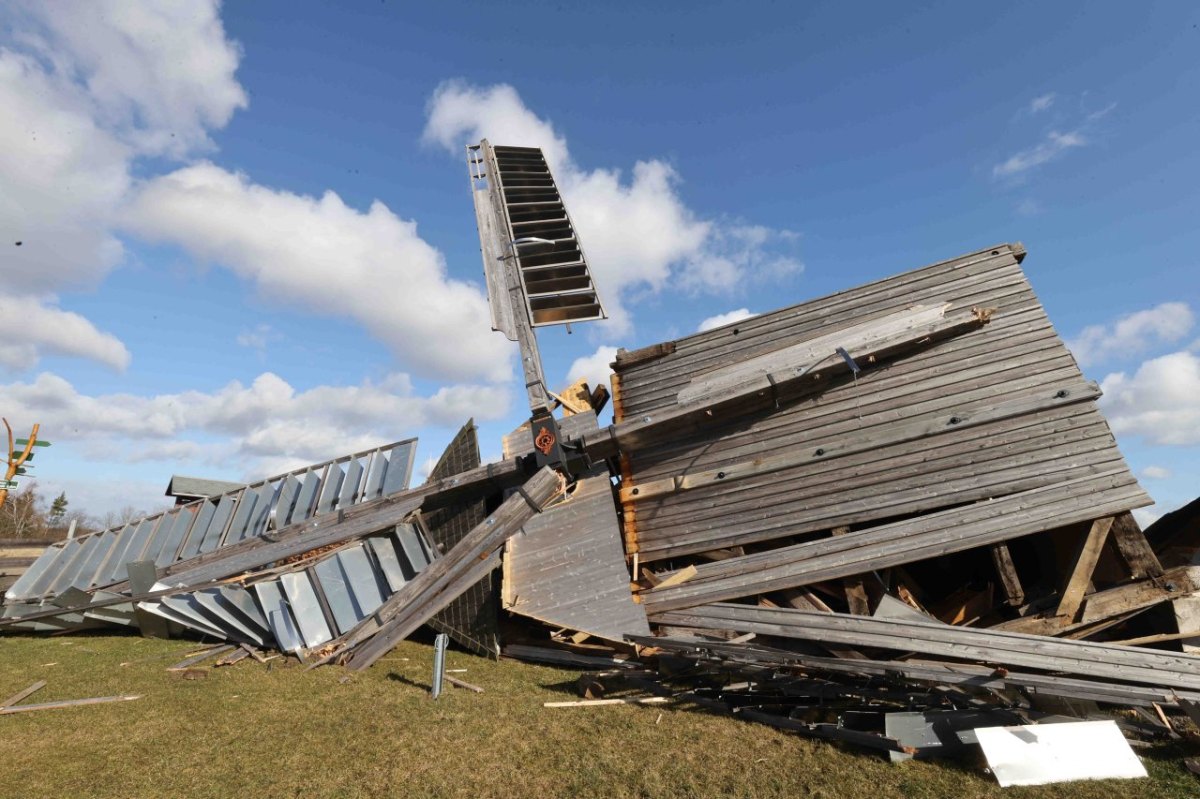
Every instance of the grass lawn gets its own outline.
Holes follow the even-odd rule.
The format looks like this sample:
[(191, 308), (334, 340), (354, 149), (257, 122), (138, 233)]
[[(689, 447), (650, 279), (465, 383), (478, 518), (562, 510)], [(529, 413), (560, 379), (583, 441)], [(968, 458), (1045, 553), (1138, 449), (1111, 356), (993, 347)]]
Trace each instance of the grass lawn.
[(1143, 751), (1150, 780), (1077, 783), (1037, 789), (1001, 789), (976, 765), (948, 761), (893, 764), (879, 756), (688, 708), (665, 705), (545, 709), (542, 702), (572, 698), (576, 672), (507, 661), (494, 663), (452, 649), (447, 668), (467, 668), (461, 677), (486, 689), (483, 695), (452, 688), (435, 703), (427, 695), (433, 648), (408, 641), (367, 671), (353, 676), (338, 668), (269, 667), (249, 659), (208, 672), (205, 679), (182, 680), (165, 669), (201, 647), (192, 642), (147, 640), (132, 636), (82, 635), (70, 637), (0, 636), (0, 699), (44, 678), (49, 685), (23, 703), (130, 693), (144, 695), (138, 701), (0, 716), (0, 797), (319, 797), (871, 797), (1173, 797), (1196, 797), (1200, 783), (1179, 761), (1193, 752), (1189, 743)]

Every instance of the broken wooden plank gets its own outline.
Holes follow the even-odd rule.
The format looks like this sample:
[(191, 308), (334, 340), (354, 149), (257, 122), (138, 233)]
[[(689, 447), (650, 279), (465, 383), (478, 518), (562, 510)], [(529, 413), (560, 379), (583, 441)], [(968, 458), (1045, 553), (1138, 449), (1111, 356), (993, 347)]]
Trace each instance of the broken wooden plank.
[(379, 607), (376, 612), (332, 643), (331, 652), (322, 662), (344, 653), (348, 654), (347, 666), (355, 670), (365, 668), (387, 652), (489, 571), (499, 565), (499, 550), (506, 540), (521, 530), (524, 524), (564, 491), (564, 479), (550, 467), (544, 467), (513, 494), (490, 516), (443, 556), (424, 569)]
[(662, 704), (672, 701), (669, 697), (652, 696), (648, 697), (628, 697), (571, 701), (553, 702), (544, 702), (543, 706), (549, 708), (585, 707), (632, 704)]
[(1002, 541), (990, 546), (990, 553), (1007, 602), (1010, 606), (1017, 607), (1023, 604), (1025, 600), (1025, 593), (1014, 564), (1008, 545)]
[(1103, 474), (1068, 480), (1050, 486), (857, 531), (847, 535), (811, 541), (697, 566), (697, 575), (683, 585), (641, 594), (648, 614), (820, 582), (961, 551), (1041, 531), (1061, 520), (1083, 521), (1098, 511), (1120, 511), (1142, 493), (1122, 463)]
[(217, 667), (232, 665), (250, 656), (251, 652), (245, 649), (238, 648), (219, 659), (214, 665)]
[(455, 677), (444, 675), (443, 679), (450, 684), (460, 688), (472, 691), (476, 693), (484, 693), (484, 689), (480, 687)]
[(1126, 512), (1117, 515), (1110, 530), (1110, 535), (1121, 557), (1129, 568), (1130, 576), (1136, 579), (1163, 575), (1163, 567), (1146, 538), (1145, 534), (1131, 513)]
[(0, 708), (6, 708), (14, 705), (41, 689), (48, 683), (44, 680), (40, 680), (11, 696), (0, 703)]
[(1138, 683), (1170, 689), (1200, 690), (1200, 657), (1076, 640), (1065, 640), (978, 628), (957, 627), (943, 624), (813, 612), (721, 603), (654, 615), (656, 622), (686, 628), (728, 630), (827, 643), (843, 644), (974, 660), (994, 664), (1055, 671), (1085, 677)]
[(188, 657), (181, 661), (167, 668), (167, 671), (181, 671), (218, 654), (222, 654), (234, 649), (234, 645), (225, 644), (215, 646)]
[(115, 696), (99, 697), (83, 699), (58, 701), (38, 704), (4, 707), (0, 708), (0, 715), (82, 706), (116, 702), (130, 701), (140, 699), (142, 695), (119, 695)]
[(689, 566), (671, 573), (668, 577), (659, 581), (652, 590), (666, 589), (683, 583), (695, 576), (697, 572), (695, 565), (689, 565)]
[(1072, 558), (1066, 581), (1061, 591), (1061, 596), (1055, 615), (1073, 620), (1080, 607), (1106, 540), (1114, 521), (1114, 516), (1107, 516), (1095, 520), (1079, 543), (1078, 547)]

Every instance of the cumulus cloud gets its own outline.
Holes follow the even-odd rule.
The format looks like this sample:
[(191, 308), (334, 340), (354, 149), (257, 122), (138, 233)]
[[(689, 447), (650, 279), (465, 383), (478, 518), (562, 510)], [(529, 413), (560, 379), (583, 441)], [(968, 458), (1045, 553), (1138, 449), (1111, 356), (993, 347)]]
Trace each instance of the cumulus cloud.
[(39, 300), (0, 295), (0, 365), (13, 370), (28, 369), (35, 365), (43, 352), (87, 358), (100, 362), (118, 370), (124, 370), (129, 364), (131, 357), (129, 351), (115, 336), (102, 332), (80, 315), (43, 304)]
[(1141, 474), (1148, 479), (1167, 479), (1171, 477), (1171, 471), (1167, 468), (1155, 465), (1150, 465), (1143, 468)]
[(234, 76), (240, 54), (236, 44), (226, 39), (215, 2), (133, 4), (115, 0), (66, 0), (60, 3), (17, 2), (0, 9), (0, 22), (13, 36), (0, 49), (0, 186), (0, 245), (6, 248), (0, 262), (0, 293), (43, 321), (55, 318), (84, 337), (76, 346), (65, 342), (63, 335), (48, 335), (44, 326), (11, 330), (2, 359), (7, 366), (29, 367), (45, 352), (76, 355), (121, 368), (130, 360), (124, 346), (56, 306), (61, 291), (96, 285), (125, 255), (112, 229), (114, 216), (132, 184), (131, 171), (136, 158), (151, 156), (181, 157), (193, 148), (209, 146), (207, 130), (223, 126), (247, 98)]
[(1146, 352), (1153, 346), (1178, 342), (1188, 334), (1194, 325), (1194, 315), (1188, 304), (1181, 302), (1167, 302), (1152, 308), (1125, 315), (1110, 325), (1095, 325), (1086, 327), (1077, 337), (1067, 342), (1068, 346), (1080, 364), (1085, 366), (1114, 358), (1134, 356)]
[(252, 473), (271, 473), (410, 436), (417, 429), (432, 427), (456, 428), (467, 417), (495, 419), (506, 415), (512, 398), (504, 387), (476, 385), (450, 385), (428, 396), (418, 396), (409, 377), (401, 373), (351, 386), (319, 386), (301, 392), (275, 374), (266, 371), (246, 386), (236, 380), (213, 392), (189, 391), (149, 396), (129, 394), (87, 395), (78, 391), (68, 380), (51, 373), (40, 373), (33, 381), (0, 385), (0, 404), (11, 418), (37, 418), (47, 434), (76, 443), (93, 456), (114, 460), (193, 460), (226, 466), (235, 461)]
[(264, 296), (321, 314), (353, 319), (390, 347), (401, 365), (439, 378), (505, 380), (510, 376), (510, 350), (503, 338), (490, 332), (486, 298), (476, 285), (448, 278), (443, 255), (418, 236), (416, 222), (402, 219), (376, 200), (365, 213), (347, 206), (336, 193), (327, 192), (319, 198), (274, 190), (205, 161), (147, 181), (139, 190), (122, 217), (126, 228), (144, 239), (181, 245), (196, 258), (223, 265), (258, 286)]
[(656, 292), (671, 284), (693, 291), (729, 292), (747, 280), (777, 279), (800, 272), (803, 266), (795, 254), (798, 238), (794, 233), (729, 220), (704, 218), (688, 207), (679, 193), (680, 174), (662, 159), (637, 161), (628, 175), (617, 169), (585, 170), (572, 159), (567, 142), (550, 121), (540, 118), (528, 108), (512, 86), (502, 84), (482, 87), (452, 80), (437, 87), (429, 103), (424, 142), (442, 147), (459, 157), (465, 144), (488, 138), (492, 143), (541, 147), (554, 173), (576, 227), (610, 318), (609, 329), (613, 334), (627, 331), (631, 323), (625, 303), (637, 291)]
[(106, 127), (114, 130), (142, 153), (180, 157), (195, 147), (210, 145), (208, 130), (224, 127), (236, 110), (247, 107), (247, 95), (234, 76), (241, 56), (240, 46), (226, 38), (216, 0), (180, 3), (176, 2), (129, 3), (124, 0), (65, 0), (56, 3), (26, 2), (18, 4), (43, 28), (26, 39), (50, 58), (71, 60), (69, 66), (83, 76), (88, 96)]
[(698, 325), (697, 332), (705, 332), (716, 328), (752, 317), (756, 315), (747, 308), (740, 308), (725, 313), (706, 318)]
[(1100, 384), (1104, 394), (1099, 403), (1115, 433), (1142, 437), (1151, 444), (1166, 445), (1200, 445), (1200, 356), (1184, 351), (1169, 354), (1143, 362), (1132, 376), (1120, 372), (1107, 375)]
[(580, 357), (573, 361), (568, 370), (566, 382), (571, 383), (581, 378), (585, 378), (591, 387), (603, 385), (611, 388), (610, 379), (612, 372), (610, 364), (615, 360), (618, 348), (613, 346), (599, 346), (595, 352), (590, 355)]

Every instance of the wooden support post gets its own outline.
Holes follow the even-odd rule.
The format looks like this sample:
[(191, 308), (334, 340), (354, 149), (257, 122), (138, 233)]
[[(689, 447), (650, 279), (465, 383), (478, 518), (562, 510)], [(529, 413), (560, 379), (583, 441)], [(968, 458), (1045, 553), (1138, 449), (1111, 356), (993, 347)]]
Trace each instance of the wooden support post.
[(1072, 560), (1068, 577), (1060, 593), (1060, 599), (1055, 615), (1061, 617), (1074, 618), (1080, 607), (1100, 555), (1114, 521), (1114, 517), (1104, 517), (1094, 521), (1086, 535), (1082, 539)]
[(1017, 574), (1008, 546), (1004, 543), (999, 543), (991, 546), (991, 555), (1002, 587), (1005, 593), (1008, 604), (1014, 607), (1022, 605), (1025, 597), (1022, 585)]
[[(843, 579), (843, 589), (850, 614), (867, 616), (871, 614), (869, 601), (862, 576), (854, 575)], [(849, 527), (841, 526), (831, 529), (832, 536), (838, 536), (850, 533)]]
[(1130, 512), (1127, 511), (1115, 517), (1110, 533), (1121, 557), (1129, 568), (1130, 574), (1134, 579), (1162, 576), (1163, 567), (1152, 549), (1139, 525)]

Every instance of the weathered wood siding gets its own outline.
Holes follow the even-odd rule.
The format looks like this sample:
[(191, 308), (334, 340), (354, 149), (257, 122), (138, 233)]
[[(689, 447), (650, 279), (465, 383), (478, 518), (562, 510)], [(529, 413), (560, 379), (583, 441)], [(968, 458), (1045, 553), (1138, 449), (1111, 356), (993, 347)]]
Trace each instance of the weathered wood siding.
[[(1046, 316), (1019, 264), (1025, 253), (1021, 245), (1002, 245), (678, 340), (659, 357), (619, 359), (615, 365), (618, 421), (646, 416), (673, 407), (680, 391), (716, 370), (918, 304), (952, 303), (952, 309), (995, 308), (988, 325), (887, 363), (866, 367), (856, 382), (847, 378), (806, 400), (744, 418), (715, 430), (635, 452), (622, 464), (626, 491), (641, 484), (798, 452), (851, 450), (847, 455), (624, 503), (627, 547), (645, 562), (722, 547), (796, 536), (844, 525), (858, 525), (1081, 480), (1079, 491), (1093, 495), (1096, 505), (1138, 507), (1152, 502), (1136, 484), (1092, 398), (1095, 394)], [(898, 425), (982, 412), (998, 404), (1030, 401), (1031, 410), (1015, 416), (956, 428), (952, 424), (919, 439), (887, 444), (888, 431)], [(1074, 503), (1065, 503), (1063, 513), (1047, 519), (1045, 529), (1091, 518)], [(878, 447), (854, 446), (879, 437)]]

